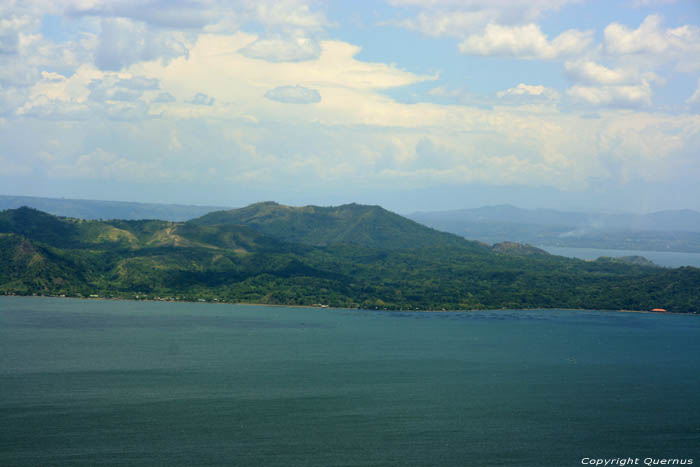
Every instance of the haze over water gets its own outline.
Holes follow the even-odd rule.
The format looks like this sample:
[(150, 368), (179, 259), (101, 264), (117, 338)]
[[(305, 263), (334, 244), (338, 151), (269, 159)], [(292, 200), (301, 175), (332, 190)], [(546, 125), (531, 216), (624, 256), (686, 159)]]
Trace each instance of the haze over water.
[(559, 247), (541, 246), (541, 248), (550, 253), (556, 255), (591, 260), (606, 256), (611, 257), (641, 256), (660, 266), (673, 268), (685, 266), (700, 267), (700, 253), (693, 253), (669, 251), (653, 251), (587, 248)]
[(698, 458), (700, 442), (700, 338), (700, 320), (695, 316), (572, 311), (494, 311), (463, 313), (406, 313), (178, 303), (157, 303), (2, 297), (0, 301), (0, 465), (260, 465), (299, 466), (358, 465), (408, 465), (555, 466), (578, 465), (583, 456), (610, 457)]

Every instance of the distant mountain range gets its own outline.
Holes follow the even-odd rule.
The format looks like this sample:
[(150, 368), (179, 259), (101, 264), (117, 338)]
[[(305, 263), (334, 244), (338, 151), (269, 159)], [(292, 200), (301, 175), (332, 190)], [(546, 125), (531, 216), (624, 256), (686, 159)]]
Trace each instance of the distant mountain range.
[(58, 217), (28, 207), (0, 211), (0, 293), (218, 301), (302, 305), (323, 304), (333, 306), (391, 309), (566, 308), (647, 310), (660, 307), (679, 312), (700, 311), (700, 268), (663, 269), (650, 265), (642, 259), (583, 261), (550, 255), (536, 248), (515, 243), (502, 243), (492, 246), (432, 229), (377, 206), (351, 204), (334, 207), (291, 207), (269, 202), (238, 209), (212, 212), (187, 222), (156, 220), (117, 220), (103, 221)]
[[(572, 212), (543, 209), (527, 210), (508, 205), (500, 205), (449, 211), (417, 212), (406, 217), (435, 229), (459, 235), (465, 238), (489, 243), (514, 242), (543, 246), (605, 248), (613, 249), (700, 252), (700, 213), (691, 210), (661, 211), (648, 214), (609, 214)], [(196, 218), (212, 212), (230, 209), (222, 206), (203, 206), (48, 198), (20, 196), (0, 196), (0, 209), (13, 209), (26, 206), (59, 216), (87, 219), (120, 219), (125, 220), (156, 219), (181, 222)], [(341, 223), (336, 225), (336, 240), (345, 235), (348, 239), (355, 234), (351, 225)], [(294, 218), (292, 228), (303, 230), (304, 218), (310, 212), (302, 212)], [(323, 208), (316, 207), (318, 216), (329, 219), (333, 216)], [(247, 222), (245, 209), (238, 214), (241, 222)], [(254, 224), (259, 221), (248, 219)]]
[(19, 208), (25, 206), (46, 212), (54, 215), (84, 219), (121, 219), (126, 220), (149, 219), (155, 219), (175, 221), (185, 221), (213, 211), (228, 208), (221, 206), (201, 206), (170, 204), (146, 203), (73, 199), (36, 197), (26, 196), (8, 196), (0, 195), (0, 210)]
[(506, 241), (513, 241), (545, 246), (559, 246), (642, 250), (700, 252), (700, 213), (691, 210), (661, 211), (648, 214), (612, 214), (571, 212), (543, 209), (527, 210), (508, 205), (502, 205), (460, 210), (412, 213), (408, 218), (440, 230), (451, 232), (465, 237), (490, 243)]
[(509, 205), (497, 205), (477, 208), (445, 211), (416, 212), (406, 217), (414, 219), (420, 219), (429, 222), (462, 222), (477, 223), (500, 222), (530, 225), (565, 226), (586, 229), (611, 230), (615, 229), (647, 231), (679, 231), (700, 232), (700, 212), (689, 210), (667, 210), (644, 214), (619, 213), (613, 214), (562, 211), (547, 209), (524, 209)]

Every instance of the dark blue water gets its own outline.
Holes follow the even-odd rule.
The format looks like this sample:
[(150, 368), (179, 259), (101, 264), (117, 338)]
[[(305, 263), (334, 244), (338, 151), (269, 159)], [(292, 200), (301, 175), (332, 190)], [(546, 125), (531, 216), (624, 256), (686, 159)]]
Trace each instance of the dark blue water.
[(126, 302), (0, 297), (0, 466), (140, 465), (187, 466), (197, 465), (346, 466), (579, 466), (583, 457), (608, 458), (645, 457), (700, 460), (700, 316), (570, 311), (501, 311), (458, 313), (407, 313), (195, 304)]

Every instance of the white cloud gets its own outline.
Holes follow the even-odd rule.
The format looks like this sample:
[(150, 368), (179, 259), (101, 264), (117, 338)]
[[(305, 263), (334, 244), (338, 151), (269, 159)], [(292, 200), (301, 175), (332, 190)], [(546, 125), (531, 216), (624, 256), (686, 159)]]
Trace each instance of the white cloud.
[(27, 94), (26, 90), (13, 87), (6, 88), (0, 83), (0, 116), (14, 113), (17, 109), (23, 105), (27, 98)]
[(557, 100), (560, 96), (556, 90), (540, 85), (529, 85), (521, 83), (514, 87), (497, 93), (498, 98), (521, 97), (535, 97), (550, 100)]
[(418, 31), (425, 35), (437, 37), (448, 36), (463, 37), (469, 33), (481, 30), (483, 25), (495, 21), (499, 16), (497, 11), (492, 10), (458, 11), (432, 11), (428, 12), (422, 11), (414, 18), (408, 18), (397, 20), (387, 21), (385, 24), (397, 26), (412, 30)]
[(589, 46), (592, 41), (592, 31), (566, 30), (550, 42), (547, 37), (536, 24), (509, 27), (493, 24), (488, 24), (484, 33), (471, 35), (459, 44), (459, 51), (464, 54), (491, 56), (509, 56), (530, 59), (554, 59), (562, 56), (580, 53)]
[(0, 17), (0, 55), (9, 55), (19, 53), (20, 35), (21, 31), (27, 29), (33, 22), (32, 18), (26, 15), (19, 16), (13, 15)]
[(103, 118), (119, 120), (135, 119), (140, 120), (149, 117), (149, 110), (143, 97), (153, 97), (158, 93), (159, 84), (157, 80), (140, 75), (135, 76), (127, 73), (103, 72), (88, 65), (83, 65), (69, 78), (53, 72), (42, 72), (42, 79), (30, 88), (28, 97), (21, 107), (17, 109), (17, 115), (54, 120), (84, 120), (90, 118)]
[(636, 30), (632, 30), (624, 25), (617, 23), (612, 23), (606, 27), (604, 32), (605, 42), (605, 46), (608, 52), (612, 54), (649, 53), (660, 53), (666, 50), (669, 46), (668, 39), (660, 27), (663, 21), (659, 15), (649, 15)]
[(317, 90), (311, 89), (297, 85), (295, 86), (285, 86), (277, 87), (265, 93), (265, 97), (271, 100), (283, 103), (306, 104), (317, 103), (321, 101), (321, 96)]
[(242, 48), (240, 52), (244, 55), (251, 58), (263, 59), (275, 62), (294, 61), (301, 61), (315, 59), (320, 55), (320, 45), (313, 39), (305, 37), (280, 38), (259, 38)]
[(257, 20), (268, 28), (277, 27), (281, 27), (287, 29), (319, 30), (329, 25), (328, 21), (323, 13), (318, 11), (314, 11), (309, 7), (309, 2), (301, 0), (245, 0), (241, 3), (246, 7), (252, 9)]
[(157, 103), (171, 103), (176, 101), (176, 99), (171, 93), (167, 92), (161, 92), (150, 102)]
[(66, 0), (55, 3), (63, 12), (75, 16), (92, 16), (104, 18), (123, 18), (145, 23), (162, 28), (198, 29), (219, 19), (218, 13), (222, 7), (215, 2), (196, 0), (113, 0), (108, 2), (89, 0)]
[(311, 2), (303, 0), (113, 0), (106, 2), (87, 0), (59, 0), (52, 2), (44, 0), (26, 0), (6, 10), (0, 4), (0, 53), (14, 51), (19, 47), (19, 30), (30, 24), (36, 32), (43, 14), (65, 15), (83, 22), (97, 24), (94, 61), (101, 70), (120, 70), (136, 62), (159, 59), (168, 60), (187, 54), (189, 44), (195, 42), (198, 34), (205, 31), (234, 32), (246, 25), (262, 28), (265, 32), (249, 50), (251, 56), (275, 60), (302, 60), (312, 58), (318, 54), (318, 37), (329, 24), (323, 13), (313, 8)]
[(696, 110), (700, 110), (700, 79), (699, 77), (697, 88), (690, 98), (687, 101), (688, 105), (689, 103), (691, 107), (692, 108)]
[[(249, 55), (268, 60), (305, 60), (317, 57), (320, 50), (317, 38), (329, 24), (323, 13), (306, 0), (112, 0), (106, 2), (87, 0), (24, 0), (20, 2), (0, 2), (0, 83), (13, 99), (3, 99), (3, 108), (6, 112), (10, 101), (15, 103), (20, 92), (9, 91), (13, 87), (30, 87), (38, 83), (47, 84), (40, 73), (49, 70), (69, 77), (82, 65), (93, 63), (102, 71), (121, 71), (139, 62), (161, 60), (165, 62), (185, 56), (201, 31), (218, 29), (230, 34), (244, 25), (264, 28), (265, 36), (250, 39)], [(33, 96), (33, 103), (27, 102), (20, 106), (22, 115), (42, 115), (59, 119), (63, 108), (75, 116), (77, 107), (84, 114), (86, 102), (54, 101), (50, 98)], [(54, 42), (42, 36), (40, 28), (44, 15), (63, 15), (63, 25), (70, 23), (72, 28), (67, 38)], [(127, 102), (140, 98), (138, 90), (120, 86), (119, 90), (95, 92), (92, 99)], [(189, 96), (180, 96), (180, 102), (185, 102)]]
[(443, 97), (458, 97), (463, 95), (464, 91), (460, 89), (451, 89), (444, 85), (440, 85), (430, 89), (427, 93), (432, 96)]
[(104, 115), (107, 119), (128, 122), (138, 122), (145, 119), (151, 118), (147, 104), (143, 100), (135, 99), (128, 101), (119, 101), (115, 100), (108, 105), (94, 108), (98, 116)]
[(580, 60), (565, 63), (565, 69), (568, 77), (575, 82), (581, 82), (591, 84), (622, 84), (634, 82), (639, 80), (639, 75), (634, 69), (609, 68), (589, 60)]
[(541, 16), (544, 12), (556, 10), (567, 4), (575, 3), (581, 0), (389, 0), (390, 4), (396, 6), (410, 6), (419, 8), (417, 15), (413, 17), (392, 20), (387, 23), (414, 30), (430, 36), (450, 36), (462, 38), (470, 34), (478, 32), (483, 29), (483, 25), (488, 23), (515, 25), (532, 22)]
[(86, 36), (80, 39), (57, 44), (47, 40), (38, 32), (40, 24), (40, 17), (26, 12), (22, 3), (9, 8), (5, 5), (0, 4), (0, 83), (10, 86), (29, 86), (41, 78), (41, 71), (49, 69), (63, 73), (71, 73), (83, 62), (90, 59), (91, 39)]
[(320, 54), (320, 46), (318, 36), (330, 23), (322, 12), (312, 10), (308, 2), (301, 0), (286, 0), (266, 1), (244, 0), (244, 5), (250, 9), (250, 15), (265, 28), (265, 33), (241, 49), (241, 53), (251, 58), (263, 59), (275, 62), (312, 60), (317, 58)]
[(190, 99), (185, 102), (196, 105), (208, 106), (212, 106), (215, 102), (215, 98), (209, 96), (203, 93), (198, 92)]
[(200, 30), (221, 25), (230, 26), (252, 21), (260, 23), (268, 30), (288, 26), (305, 29), (326, 27), (327, 21), (323, 14), (312, 9), (307, 1), (301, 0), (112, 0), (108, 1), (86, 0), (23, 0), (22, 8), (35, 14), (62, 14), (74, 17), (123, 18), (147, 24), (158, 29)]
[(88, 119), (91, 115), (90, 107), (84, 103), (66, 101), (54, 100), (49, 99), (44, 96), (32, 99), (30, 106), (26, 104), (16, 110), (16, 114), (20, 116), (37, 118), (48, 120), (67, 121), (84, 120)]
[(101, 22), (101, 30), (95, 57), (95, 63), (101, 70), (119, 70), (137, 62), (158, 59), (169, 60), (187, 54), (188, 49), (179, 33), (161, 32), (155, 33), (150, 30), (145, 23), (140, 23), (124, 18), (104, 18)]
[[(360, 49), (347, 43), (328, 41), (322, 43), (322, 52), (317, 60), (306, 62), (274, 62), (251, 59), (235, 51), (255, 40), (255, 36), (239, 33), (232, 36), (218, 35), (203, 35), (192, 47), (190, 54), (168, 62), (154, 61), (137, 63), (120, 72), (103, 71), (85, 64), (68, 78), (55, 72), (47, 73), (34, 85), (17, 111), (18, 115), (57, 119), (63, 115), (67, 120), (84, 119), (90, 116), (123, 119), (132, 114), (144, 119), (150, 114), (172, 118), (214, 116), (252, 121), (292, 117), (263, 96), (267, 91), (294, 83), (323, 95), (323, 106), (314, 106), (318, 111), (305, 114), (304, 118), (317, 121), (393, 125), (417, 117), (399, 110), (392, 100), (375, 91), (435, 79), (431, 76), (420, 76), (380, 63), (361, 62), (354, 57)], [(149, 102), (157, 107), (149, 109)]]
[(148, 78), (143, 76), (135, 76), (128, 78), (121, 78), (116, 84), (117, 86), (122, 87), (129, 89), (144, 90), (154, 90), (159, 88), (159, 83), (157, 79)]
[(626, 26), (619, 23), (612, 23), (605, 28), (604, 35), (604, 46), (607, 53), (614, 56), (635, 56), (639, 59), (657, 65), (671, 61), (676, 61), (678, 71), (691, 71), (700, 69), (700, 27), (693, 25), (686, 25), (675, 28), (663, 29), (663, 18), (659, 15), (653, 14), (646, 17), (639, 27), (633, 30)]
[(635, 67), (622, 67), (610, 68), (592, 61), (584, 59), (565, 63), (565, 68), (568, 78), (577, 84), (568, 89), (567, 93), (574, 101), (596, 106), (638, 107), (651, 105), (653, 94), (652, 83), (663, 84), (665, 81), (653, 72), (640, 73)]
[[(180, 103), (188, 100), (199, 91), (216, 97), (217, 106), (195, 109), (179, 105), (168, 106), (165, 111), (171, 115), (184, 116), (203, 115), (259, 121), (284, 119), (317, 121), (327, 123), (395, 125), (415, 116), (402, 111), (393, 100), (375, 91), (393, 88), (435, 79), (435, 76), (422, 76), (401, 70), (394, 66), (381, 63), (364, 62), (354, 57), (361, 49), (350, 44), (338, 41), (322, 41), (319, 59), (301, 62), (275, 62), (253, 59), (236, 52), (257, 37), (252, 35), (238, 33), (233, 35), (201, 35), (198, 41), (191, 49), (188, 57), (182, 57), (169, 63), (146, 62), (132, 66), (129, 70), (132, 74), (158, 78), (163, 90), (170, 92)], [(296, 115), (291, 108), (287, 111), (263, 96), (268, 91), (291, 83), (317, 91), (323, 98), (322, 102), (309, 108), (303, 115)]]
[(121, 101), (133, 101), (138, 99), (143, 94), (140, 91), (122, 88), (107, 87), (100, 85), (96, 85), (93, 89), (90, 95), (90, 100), (102, 101), (106, 100)]
[(42, 71), (41, 75), (45, 82), (54, 82), (56, 83), (63, 82), (67, 79), (66, 78), (65, 76), (58, 73), (45, 71)]
[(567, 4), (575, 3), (580, 0), (388, 0), (388, 3), (395, 6), (403, 6), (408, 5), (426, 7), (460, 7), (466, 9), (481, 9), (490, 7), (503, 8), (526, 8), (542, 12), (549, 10), (555, 10)]
[(34, 83), (40, 76), (39, 71), (35, 68), (22, 63), (5, 64), (8, 66), (3, 66), (0, 59), (0, 84), (17, 87), (23, 87)]
[(694, 157), (695, 152), (692, 147), (697, 139), (698, 123), (697, 117), (691, 115), (681, 116), (657, 115), (639, 112), (622, 115), (616, 114), (614, 119), (609, 119), (597, 136), (597, 145), (596, 150), (601, 156), (614, 158), (619, 167), (619, 178), (622, 183), (636, 179), (659, 181), (677, 180), (688, 175), (683, 171), (697, 171), (697, 165), (688, 165), (688, 158)]
[(652, 106), (655, 87), (665, 85), (672, 69), (676, 71), (689, 71), (700, 70), (700, 27), (687, 25), (675, 28), (663, 28), (663, 18), (659, 15), (653, 14), (646, 17), (636, 30), (619, 23), (611, 23), (605, 28), (603, 44), (590, 56), (607, 63), (607, 66), (590, 58), (574, 60), (564, 63), (567, 76), (575, 85), (566, 91), (573, 101), (592, 105), (622, 107)]
[(140, 76), (128, 78), (120, 78), (117, 76), (111, 75), (101, 79), (94, 80), (87, 86), (90, 90), (90, 94), (89, 98), (94, 101), (134, 101), (138, 99), (143, 95), (145, 91), (157, 90), (159, 86), (158, 80)]
[(58, 171), (60, 175), (73, 177), (99, 179), (134, 180), (144, 181), (162, 178), (163, 170), (151, 161), (145, 160), (134, 160), (97, 147), (92, 152), (81, 155), (69, 165), (59, 167)]
[(585, 86), (577, 85), (573, 86), (567, 90), (567, 94), (577, 101), (597, 106), (609, 106), (632, 107), (647, 106), (651, 105), (653, 92), (648, 81), (645, 81), (640, 84), (636, 85), (604, 86)]
[(63, 116), (66, 120), (83, 119), (89, 117), (89, 110), (88, 99), (91, 92), (90, 85), (93, 81), (104, 79), (104, 74), (87, 65), (83, 65), (69, 79), (55, 73), (45, 73), (31, 88), (27, 99), (17, 111), (18, 115), (34, 116), (40, 118), (59, 119)]

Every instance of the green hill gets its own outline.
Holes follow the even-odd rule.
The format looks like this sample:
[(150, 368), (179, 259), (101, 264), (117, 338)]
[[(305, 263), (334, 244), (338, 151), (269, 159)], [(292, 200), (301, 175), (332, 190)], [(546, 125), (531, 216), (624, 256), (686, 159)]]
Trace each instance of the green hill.
[(251, 205), (244, 208), (212, 212), (189, 222), (199, 225), (221, 225), (225, 224), (246, 225), (259, 232), (288, 242), (319, 246), (347, 243), (382, 249), (408, 249), (440, 246), (444, 247), (485, 248), (484, 245), (468, 241), (456, 235), (438, 231), (415, 222), (377, 206), (350, 204), (334, 207), (322, 207), (314, 206), (294, 207), (286, 206), (273, 202), (264, 202)]
[(70, 258), (44, 245), (33, 242), (20, 235), (8, 233), (0, 233), (0, 290), (10, 290), (23, 294), (46, 290), (63, 290), (77, 293), (86, 282), (83, 268)]
[(239, 225), (203, 226), (189, 223), (154, 220), (118, 220), (100, 221), (58, 217), (30, 208), (22, 207), (0, 212), (0, 232), (16, 234), (31, 240), (59, 248), (125, 248), (134, 249), (165, 246), (184, 247), (222, 248), (240, 252), (252, 251), (261, 248), (280, 248), (280, 241), (261, 235), (251, 228)]
[(520, 243), (512, 242), (501, 242), (495, 244), (491, 247), (493, 251), (506, 254), (510, 254), (523, 256), (542, 255), (546, 255), (550, 254), (543, 250), (530, 245)]
[(0, 212), (0, 293), (130, 297), (178, 297), (182, 299), (305, 305), (324, 303), (333, 306), (397, 309), (448, 309), (527, 308), (649, 309), (658, 307), (677, 312), (697, 312), (700, 308), (700, 268), (665, 269), (617, 261), (584, 261), (554, 256), (520, 244), (503, 244), (493, 248), (429, 229), (377, 207), (349, 205), (332, 208), (287, 208), (269, 202), (238, 210), (218, 212), (193, 222), (143, 221), (89, 221), (56, 217), (28, 208)]
[(13, 233), (38, 241), (57, 246), (65, 246), (78, 240), (79, 236), (75, 223), (65, 221), (55, 216), (33, 209), (26, 207), (8, 210), (0, 212), (0, 232)]

